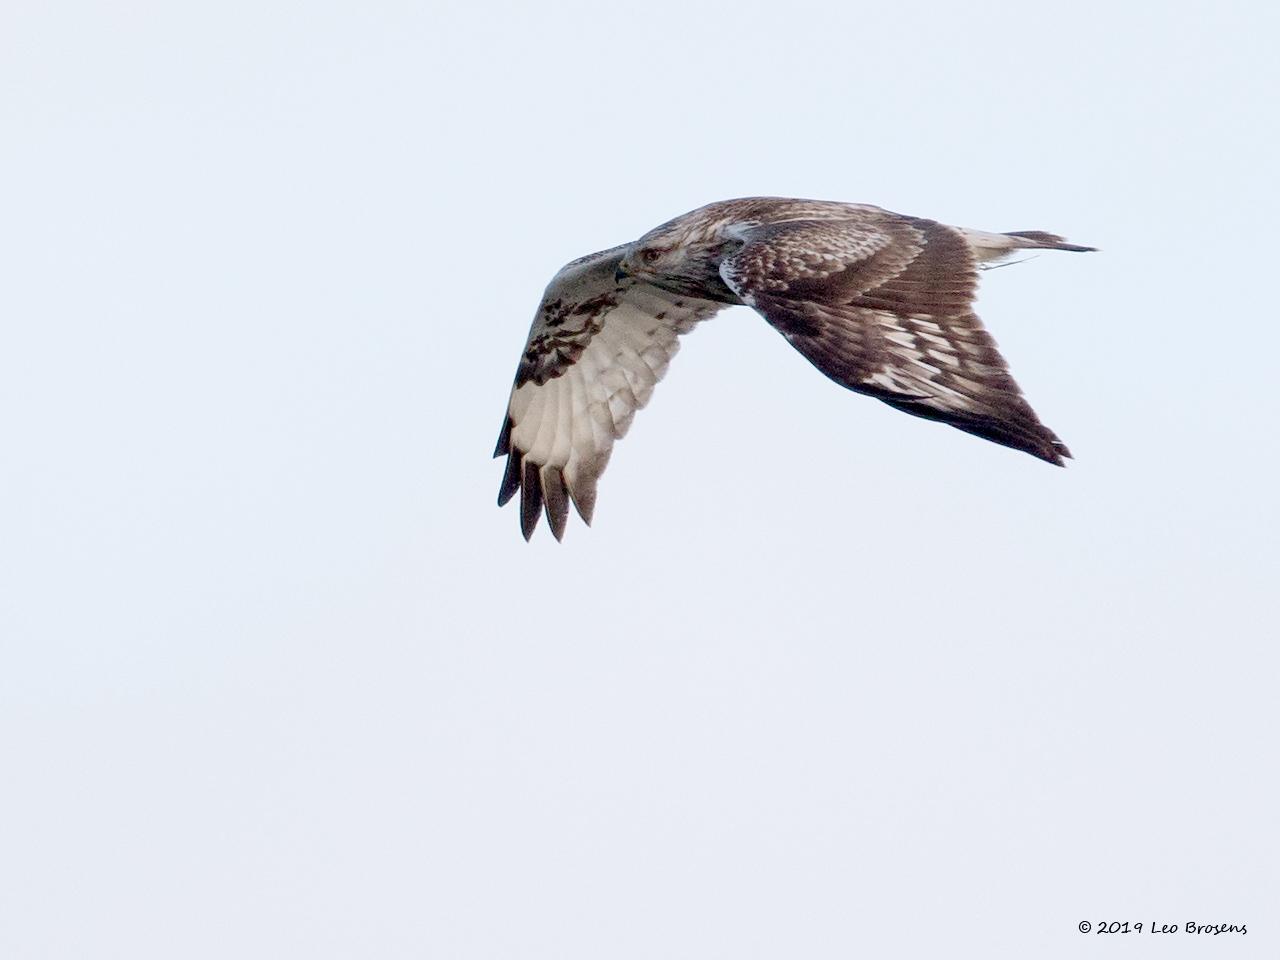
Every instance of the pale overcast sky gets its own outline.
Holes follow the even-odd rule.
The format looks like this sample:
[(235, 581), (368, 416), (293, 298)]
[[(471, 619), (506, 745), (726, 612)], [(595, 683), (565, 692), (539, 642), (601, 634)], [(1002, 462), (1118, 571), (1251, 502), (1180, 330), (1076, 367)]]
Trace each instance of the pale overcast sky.
[[(833, 960), (854, 957), (1275, 957), (1280, 951), (1277, 595), (1277, 66), (1274, 4), (657, 2), (621, 4), (8, 2), (0, 11), (0, 318), (0, 956), (7, 958), (439, 958), (443, 960)], [(1032, 403), (1077, 455), (1065, 471), (840, 390), (744, 307), (694, 332), (603, 476), (594, 527), (521, 541), (515, 509), (494, 506), (502, 465), (489, 459), (520, 348), (542, 288), (561, 264), (715, 199), (756, 193), (860, 201), (979, 229), (1049, 229), (1103, 252), (1047, 255), (985, 275), (979, 309)], [(1102, 921), (1248, 924), (1248, 935), (1095, 936), (1077, 926)]]

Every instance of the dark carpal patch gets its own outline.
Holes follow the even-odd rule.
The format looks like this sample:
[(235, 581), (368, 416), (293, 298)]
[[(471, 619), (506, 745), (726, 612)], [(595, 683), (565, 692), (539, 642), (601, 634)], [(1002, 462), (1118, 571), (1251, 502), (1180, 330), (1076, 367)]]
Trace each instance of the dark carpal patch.
[[(530, 381), (542, 384), (561, 375), (578, 360), (582, 352), (602, 326), (605, 314), (617, 304), (614, 297), (597, 297), (587, 302), (564, 308), (554, 316), (555, 326), (533, 334), (517, 369), (515, 384), (517, 388)], [(585, 318), (586, 322), (573, 327), (561, 327), (569, 317)]]

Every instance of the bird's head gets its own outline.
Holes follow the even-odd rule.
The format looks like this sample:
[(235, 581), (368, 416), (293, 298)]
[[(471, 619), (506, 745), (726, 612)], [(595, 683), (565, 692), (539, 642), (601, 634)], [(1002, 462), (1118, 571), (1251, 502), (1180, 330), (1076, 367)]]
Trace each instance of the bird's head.
[(709, 299), (735, 299), (720, 277), (719, 265), (725, 250), (725, 243), (718, 238), (677, 236), (660, 228), (636, 241), (627, 248), (617, 267), (617, 279), (621, 282), (630, 278), (676, 292)]
[(675, 244), (647, 240), (643, 238), (631, 245), (624, 254), (618, 266), (618, 278), (629, 277), (661, 285), (663, 280), (674, 279), (682, 274), (686, 265), (686, 248)]

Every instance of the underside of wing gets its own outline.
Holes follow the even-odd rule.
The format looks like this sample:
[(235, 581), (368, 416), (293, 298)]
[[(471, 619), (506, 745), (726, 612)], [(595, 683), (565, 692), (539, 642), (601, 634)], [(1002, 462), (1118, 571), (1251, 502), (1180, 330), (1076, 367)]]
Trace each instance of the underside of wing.
[(498, 499), (500, 506), (520, 492), (521, 529), (528, 540), (543, 512), (557, 540), (563, 536), (571, 501), (584, 521), (591, 523), (598, 479), (609, 459), (614, 441), (625, 434), (636, 411), (645, 405), (678, 348), (678, 337), (722, 305), (677, 295), (634, 280), (614, 278), (621, 255), (620, 248), (577, 260), (564, 269), (548, 288), (536, 316), (517, 373), (495, 455), (508, 457)]
[(782, 333), (817, 368), (844, 387), (875, 397), (904, 412), (943, 423), (1060, 465), (1070, 454), (1066, 446), (1041, 422), (1022, 395), (996, 345), (972, 310), (978, 272), (973, 249), (957, 229), (929, 221), (872, 210), (861, 218), (844, 221), (790, 222), (753, 231), (740, 251), (721, 265), (724, 282)]

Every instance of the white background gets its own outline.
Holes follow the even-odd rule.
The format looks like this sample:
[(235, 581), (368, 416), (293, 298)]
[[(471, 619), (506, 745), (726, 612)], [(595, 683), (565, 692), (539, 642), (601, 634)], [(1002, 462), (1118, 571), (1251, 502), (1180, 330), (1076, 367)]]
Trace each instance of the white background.
[[(1277, 30), (1273, 4), (762, 4), (8, 3), (0, 20), (0, 954), (6, 958), (420, 958), (1275, 957), (1280, 950), (1277, 736)], [(604, 475), (594, 527), (522, 542), (514, 509), (493, 506), (502, 466), (488, 459), (527, 326), (545, 282), (567, 259), (626, 240), (703, 202), (754, 193), (862, 201), (978, 229), (1050, 229), (1103, 252), (1049, 255), (985, 276), (980, 308), (1035, 407), (1078, 457), (1065, 471), (839, 390), (744, 307), (695, 332)], [(1083, 936), (1079, 921), (1248, 923), (1248, 936)]]

